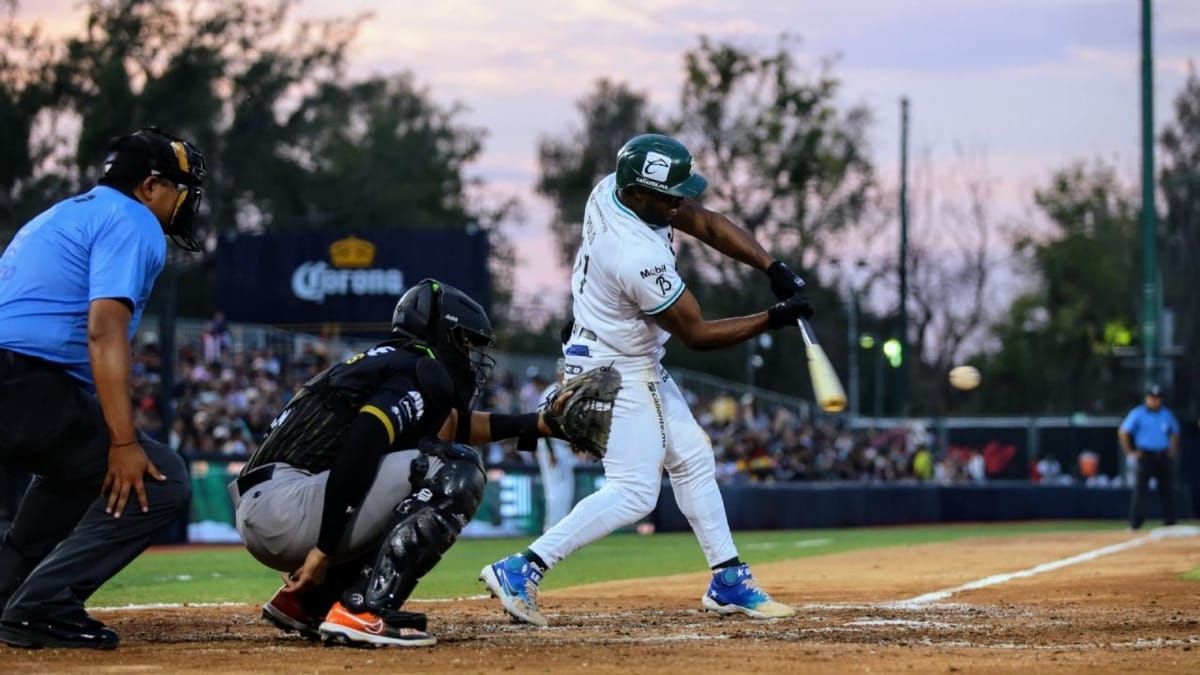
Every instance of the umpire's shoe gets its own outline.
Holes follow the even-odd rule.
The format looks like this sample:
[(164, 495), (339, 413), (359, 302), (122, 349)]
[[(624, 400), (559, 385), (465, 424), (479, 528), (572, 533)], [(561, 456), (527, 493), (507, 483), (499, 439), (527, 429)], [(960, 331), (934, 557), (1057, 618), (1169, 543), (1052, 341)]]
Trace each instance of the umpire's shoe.
[(523, 556), (517, 554), (489, 565), (482, 569), (479, 579), (487, 585), (492, 595), (500, 600), (506, 612), (516, 621), (544, 627), (549, 623), (538, 610), (538, 587), (544, 572)]
[(262, 608), (262, 617), (269, 622), (284, 632), (297, 632), (302, 636), (311, 640), (316, 640), (320, 639), (319, 627), (325, 615), (311, 616), (304, 607), (299, 596), (283, 585)]
[(708, 589), (702, 599), (702, 605), (705, 610), (725, 614), (741, 613), (757, 619), (787, 618), (794, 615), (795, 611), (792, 607), (773, 601), (766, 592), (762, 590), (746, 564), (714, 570), (712, 580)]
[(381, 615), (370, 611), (354, 612), (338, 601), (331, 609), (319, 627), (320, 634), (327, 644), (340, 644), (365, 647), (386, 646), (416, 647), (436, 645), (436, 638), (426, 630), (426, 618), (424, 614), (399, 611), (389, 611)]
[(82, 648), (108, 650), (115, 649), (118, 645), (119, 639), (117, 633), (96, 619), (86, 616), (79, 619), (0, 621), (0, 641), (12, 646), (31, 649), (48, 648)]

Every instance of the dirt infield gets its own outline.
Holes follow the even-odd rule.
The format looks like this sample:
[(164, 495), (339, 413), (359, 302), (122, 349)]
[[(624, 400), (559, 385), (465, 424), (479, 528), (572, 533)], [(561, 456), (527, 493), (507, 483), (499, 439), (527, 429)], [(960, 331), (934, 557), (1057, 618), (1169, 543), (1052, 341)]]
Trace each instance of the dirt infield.
[[(989, 539), (833, 555), (755, 566), (756, 576), (777, 598), (800, 608), (796, 618), (765, 622), (716, 616), (699, 611), (699, 597), (708, 580), (705, 573), (579, 587), (543, 594), (542, 606), (552, 626), (540, 629), (509, 623), (493, 600), (412, 603), (409, 608), (427, 612), (440, 644), (433, 648), (361, 650), (321, 645), (281, 634), (258, 620), (257, 606), (241, 606), (95, 612), (122, 634), (122, 646), (115, 652), (0, 649), (0, 672), (63, 672), (448, 673), (535, 672), (553, 673), (924, 672), (1000, 672), (1055, 673), (1084, 671), (1200, 673), (1200, 583), (1179, 581), (1176, 576), (1200, 564), (1200, 538), (1091, 533)], [(1004, 577), (1040, 566), (1050, 568), (1035, 574)], [(956, 587), (985, 579), (979, 588), (953, 591)]]

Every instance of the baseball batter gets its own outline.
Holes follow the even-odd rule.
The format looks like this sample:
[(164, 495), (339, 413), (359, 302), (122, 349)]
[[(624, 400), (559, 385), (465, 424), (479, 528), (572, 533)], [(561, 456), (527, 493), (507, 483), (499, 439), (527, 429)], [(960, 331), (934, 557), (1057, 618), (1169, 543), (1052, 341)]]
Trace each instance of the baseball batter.
[[(813, 315), (801, 279), (769, 255), (748, 233), (727, 218), (692, 201), (708, 186), (705, 178), (693, 170), (693, 155), (677, 139), (648, 133), (629, 140), (618, 153), (615, 172), (600, 181), (589, 197), (584, 216), (582, 242), (572, 273), (573, 324), (563, 346), (567, 379), (609, 363), (621, 373), (623, 383), (613, 411), (612, 428), (603, 463), (606, 480), (602, 488), (577, 504), (570, 514), (521, 552), (483, 568), (481, 578), (515, 620), (541, 626), (548, 625), (537, 604), (538, 583), (549, 569), (578, 549), (648, 515), (657, 503), (663, 468), (669, 473), (678, 506), (689, 521), (714, 575), (702, 599), (702, 608), (724, 614), (742, 613), (758, 619), (793, 616), (794, 609), (772, 600), (758, 585), (734, 545), (715, 478), (712, 447), (674, 381), (660, 363), (672, 334), (691, 349), (710, 350), (736, 344), (769, 330), (795, 325), (798, 318)], [(780, 302), (764, 312), (708, 322), (676, 270), (672, 239), (674, 230), (684, 231), (731, 258), (765, 271)]]

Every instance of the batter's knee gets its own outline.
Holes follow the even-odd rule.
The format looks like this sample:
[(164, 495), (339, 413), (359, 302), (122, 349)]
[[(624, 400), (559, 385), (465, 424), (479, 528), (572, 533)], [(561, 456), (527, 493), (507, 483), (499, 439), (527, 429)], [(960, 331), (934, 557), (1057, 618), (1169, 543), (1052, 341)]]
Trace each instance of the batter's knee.
[(653, 511), (657, 505), (661, 484), (661, 479), (657, 478), (653, 482), (645, 481), (634, 481), (619, 479), (607, 479), (602, 489), (612, 489), (620, 493), (628, 510), (635, 515), (635, 520), (643, 517)]

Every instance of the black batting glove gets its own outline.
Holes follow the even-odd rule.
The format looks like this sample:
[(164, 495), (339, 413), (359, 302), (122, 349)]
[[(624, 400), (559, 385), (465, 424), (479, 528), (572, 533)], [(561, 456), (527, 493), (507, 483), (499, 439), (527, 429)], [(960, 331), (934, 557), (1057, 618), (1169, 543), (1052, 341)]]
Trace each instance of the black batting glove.
[(813, 309), (804, 292), (799, 291), (787, 299), (772, 306), (767, 310), (769, 327), (773, 330), (789, 326), (795, 326), (800, 318), (811, 318), (814, 313)]
[(786, 301), (797, 293), (804, 293), (805, 282), (782, 261), (776, 260), (765, 270), (770, 281), (771, 289), (779, 301)]

